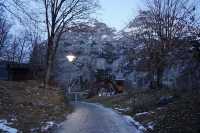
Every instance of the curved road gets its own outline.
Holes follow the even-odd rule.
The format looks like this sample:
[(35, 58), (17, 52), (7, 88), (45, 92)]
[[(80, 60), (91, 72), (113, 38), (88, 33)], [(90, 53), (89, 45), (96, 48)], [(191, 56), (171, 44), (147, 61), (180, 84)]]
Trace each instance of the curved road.
[(137, 129), (126, 120), (125, 120), (123, 116), (122, 116), (110, 109), (104, 107), (100, 105), (90, 103), (80, 102), (73, 105), (75, 105), (75, 110), (72, 114), (68, 116), (67, 120), (63, 123), (61, 127), (56, 133), (138, 133)]

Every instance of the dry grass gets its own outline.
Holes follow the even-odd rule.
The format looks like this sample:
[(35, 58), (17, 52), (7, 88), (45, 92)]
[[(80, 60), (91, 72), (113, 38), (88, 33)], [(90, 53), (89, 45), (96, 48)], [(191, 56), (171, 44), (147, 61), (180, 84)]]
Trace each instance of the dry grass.
[[(127, 111), (122, 113), (130, 115), (136, 120), (138, 121), (146, 127), (148, 126), (148, 123), (153, 122), (156, 124), (153, 130), (148, 129), (147, 132), (156, 133), (200, 133), (200, 99), (200, 95), (199, 91), (192, 91), (184, 92), (180, 91), (163, 89), (164, 90), (148, 90), (138, 91), (134, 90), (126, 94), (110, 97), (96, 97), (89, 100), (89, 101), (94, 102), (98, 102), (106, 106), (114, 108), (117, 106), (123, 108), (131, 108)], [(169, 96), (173, 96), (173, 101), (166, 105), (161, 106), (159, 103), (160, 98), (164, 96), (166, 97)], [(136, 116), (135, 113), (141, 113), (143, 112), (149, 112), (148, 114)]]
[(13, 126), (20, 130), (21, 131), (26, 132), (30, 132), (30, 129), (35, 128), (41, 128), (41, 122), (54, 121), (60, 121), (65, 118), (65, 115), (71, 111), (71, 107), (66, 105), (62, 90), (58, 88), (51, 87), (45, 90), (46, 89), (41, 88), (39, 83), (35, 81), (20, 82), (12, 82), (0, 81), (0, 119), (7, 119), (8, 121), (12, 121), (13, 117), (16, 117), (16, 119)]

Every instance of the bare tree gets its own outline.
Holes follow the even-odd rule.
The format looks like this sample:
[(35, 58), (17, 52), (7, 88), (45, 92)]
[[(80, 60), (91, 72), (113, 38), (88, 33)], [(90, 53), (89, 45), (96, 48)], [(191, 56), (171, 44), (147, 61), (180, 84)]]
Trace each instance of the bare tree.
[[(35, 45), (40, 43), (41, 41), (41, 36), (42, 31), (40, 27), (41, 23), (39, 17), (40, 12), (37, 10), (32, 10), (29, 3), (34, 2), (39, 2), (37, 1), (31, 0), (33, 1), (15, 0), (0, 0), (0, 10), (2, 11), (0, 14), (3, 13), (12, 17), (17, 24), (17, 27), (22, 27), (18, 33), (13, 36), (10, 35), (8, 41), (6, 42), (4, 50), (2, 54), (4, 58), (10, 61), (21, 62), (28, 61), (30, 56), (30, 52), (31, 54)], [(3, 17), (3, 15), (1, 15), (0, 27), (3, 27), (1, 31), (3, 31), (5, 34), (0, 37), (1, 43), (3, 40), (4, 42), (7, 35), (6, 33), (6, 29), (11, 28), (7, 26), (9, 26)], [(13, 22), (13, 28), (15, 25)]]
[(45, 86), (47, 85), (50, 78), (51, 71), (53, 64), (55, 53), (56, 55), (57, 48), (60, 42), (61, 37), (64, 32), (66, 32), (66, 30), (65, 28), (71, 24), (72, 24), (83, 19), (85, 19), (89, 17), (90, 13), (92, 13), (94, 10), (96, 6), (96, 1), (94, 0), (43, 0), (45, 9), (46, 25), (47, 32), (48, 36), (47, 45), (47, 69), (45, 79)]
[(15, 17), (19, 22), (25, 26), (26, 26), (27, 22), (27, 21), (27, 20), (31, 20), (32, 21), (28, 21), (29, 22), (33, 22), (32, 23), (33, 26), (35, 22), (38, 22), (37, 17), (36, 18), (37, 14), (37, 13), (30, 10), (29, 11), (31, 5), (27, 3), (30, 3), (35, 0), (30, 1), (20, 0), (0, 0), (0, 9), (1, 9), (7, 13)]
[(30, 60), (31, 64), (38, 65), (40, 65), (45, 66), (46, 64), (46, 42), (42, 42), (44, 43), (35, 43), (33, 47), (33, 51), (32, 49)]
[(147, 0), (146, 2), (147, 6), (147, 10), (140, 11), (140, 13), (133, 22), (132, 24), (136, 27), (137, 27), (140, 38), (142, 39), (145, 44), (145, 48), (144, 52), (146, 53), (147, 57), (146, 59), (148, 63), (149, 67), (153, 76), (151, 77), (155, 78), (157, 87), (161, 87), (162, 83), (162, 79), (164, 70), (167, 65), (167, 61), (171, 50), (175, 48), (177, 43), (176, 42), (177, 40), (182, 38), (187, 35), (191, 32), (189, 27), (193, 26), (193, 24), (195, 17), (195, 13), (196, 9), (192, 1), (184, 0)]
[(4, 16), (3, 12), (0, 12), (0, 56), (3, 56), (1, 55), (2, 53), (1, 49), (2, 51), (2, 49), (5, 45), (5, 43), (8, 38), (8, 34), (11, 26), (9, 25), (5, 17)]
[(8, 61), (22, 63), (27, 62), (29, 61), (30, 53), (32, 48), (31, 46), (31, 42), (29, 36), (29, 35), (26, 31), (25, 33), (21, 33), (21, 34), (20, 38), (19, 36), (15, 36), (14, 38), (10, 38), (8, 42), (7, 42), (5, 46), (3, 55), (6, 60)]

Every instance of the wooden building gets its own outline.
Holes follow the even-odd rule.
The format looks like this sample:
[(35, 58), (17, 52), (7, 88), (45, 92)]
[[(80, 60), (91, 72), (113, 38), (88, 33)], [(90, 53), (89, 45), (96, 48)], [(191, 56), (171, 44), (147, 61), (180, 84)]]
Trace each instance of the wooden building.
[(30, 80), (39, 79), (43, 76), (44, 72), (44, 68), (38, 65), (37, 66), (29, 64), (22, 63), (18, 63), (5, 61), (0, 61), (0, 80), (6, 80), (17, 81)]
[(115, 88), (118, 94), (119, 93), (123, 93), (125, 90), (125, 86), (124, 81), (125, 83), (124, 75), (122, 73), (118, 73), (115, 78)]
[(4, 61), (0, 61), (0, 80), (8, 80), (9, 78), (8, 66), (6, 62)]

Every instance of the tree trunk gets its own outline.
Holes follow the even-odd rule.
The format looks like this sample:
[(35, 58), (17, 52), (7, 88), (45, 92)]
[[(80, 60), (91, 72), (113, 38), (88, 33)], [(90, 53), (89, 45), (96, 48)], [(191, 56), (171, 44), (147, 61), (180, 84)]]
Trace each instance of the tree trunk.
[(53, 43), (52, 39), (49, 39), (48, 45), (47, 56), (47, 63), (45, 76), (44, 83), (44, 87), (47, 88), (48, 86), (51, 74), (51, 72), (53, 65), (54, 54)]
[(156, 81), (157, 79), (156, 84), (156, 88), (158, 89), (162, 88), (162, 81), (163, 75), (163, 71), (159, 70), (157, 70), (157, 77)]
[(48, 64), (46, 70), (45, 79), (44, 83), (44, 87), (47, 88), (49, 83), (50, 78), (51, 74), (52, 64), (52, 62), (50, 58), (48, 60)]

